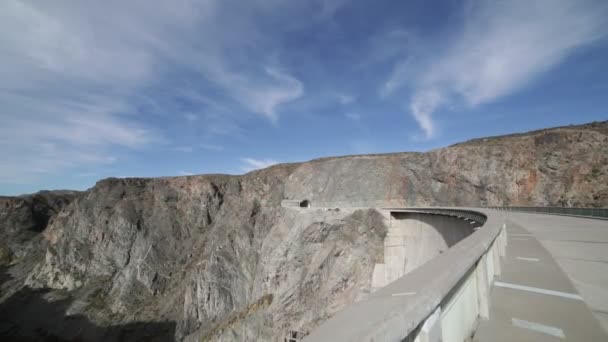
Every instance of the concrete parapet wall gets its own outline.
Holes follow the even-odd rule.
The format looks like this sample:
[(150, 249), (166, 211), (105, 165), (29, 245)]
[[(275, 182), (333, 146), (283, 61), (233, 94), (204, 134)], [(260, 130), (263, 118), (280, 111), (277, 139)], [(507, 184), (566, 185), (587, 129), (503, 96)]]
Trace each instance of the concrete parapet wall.
[[(304, 341), (464, 341), (470, 337), (479, 317), (487, 317), (489, 304), (488, 294), (495, 275), (500, 272), (500, 256), (504, 254), (506, 241), (504, 225), (500, 216), (490, 210), (475, 210), (459, 209), (462, 213), (466, 213), (488, 217), (483, 226), (442, 253), (398, 279), (379, 289), (363, 301), (353, 304), (337, 314), (311, 333)], [(451, 210), (448, 214), (464, 217), (466, 215), (457, 215), (459, 210)], [(415, 209), (430, 213), (441, 209)]]
[(482, 224), (452, 216), (437, 214), (431, 214), (415, 212), (389, 212), (390, 218), (389, 229), (384, 242), (384, 263), (376, 265), (372, 281), (373, 287), (382, 287), (415, 269), (442, 253), (461, 240), (474, 232), (474, 228)]
[(482, 257), (464, 278), (453, 296), (449, 297), (446, 303), (441, 305), (442, 310), (441, 325), (442, 339), (439, 341), (448, 342), (460, 342), (468, 340), (472, 335), (477, 324), (478, 319), (489, 319), (489, 289), (492, 285), (495, 277), (498, 275), (495, 267), (489, 267), (488, 263), (500, 260), (496, 258), (489, 262), (487, 255), (498, 256), (507, 240), (503, 238), (507, 231), (503, 228), (499, 236), (494, 242), (489, 250)]
[(523, 212), (545, 214), (562, 215), (566, 216), (585, 217), (589, 217), (599, 219), (603, 219), (608, 220), (608, 208), (592, 208), (570, 207), (508, 207), (488, 207), (488, 208), (497, 210), (513, 212)]

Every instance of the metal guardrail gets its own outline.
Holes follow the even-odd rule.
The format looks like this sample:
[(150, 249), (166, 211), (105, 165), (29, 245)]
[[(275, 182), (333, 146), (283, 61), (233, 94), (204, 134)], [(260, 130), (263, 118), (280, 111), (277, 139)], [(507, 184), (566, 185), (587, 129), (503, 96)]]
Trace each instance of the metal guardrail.
[(608, 208), (587, 208), (565, 207), (486, 207), (489, 209), (494, 209), (503, 211), (507, 211), (528, 212), (533, 213), (554, 214), (558, 215), (579, 216), (587, 217), (608, 219)]

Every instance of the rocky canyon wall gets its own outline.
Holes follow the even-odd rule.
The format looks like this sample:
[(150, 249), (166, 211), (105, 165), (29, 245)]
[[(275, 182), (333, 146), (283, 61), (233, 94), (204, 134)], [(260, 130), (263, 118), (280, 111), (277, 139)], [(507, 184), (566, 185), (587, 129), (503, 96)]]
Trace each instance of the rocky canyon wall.
[[(0, 202), (1, 234), (10, 235), (25, 228), (29, 233), (17, 243), (6, 239), (11, 256), (6, 262), (0, 302), (3, 323), (0, 333), (42, 341), (48, 336), (62, 340), (159, 340), (223, 341), (246, 340), (279, 340), (291, 329), (306, 332), (342, 308), (369, 294), (374, 264), (384, 262), (383, 242), (387, 232), (386, 222), (377, 210), (354, 208), (382, 205), (409, 206), (561, 205), (608, 207), (608, 122), (587, 125), (565, 127), (509, 136), (479, 139), (424, 153), (403, 153), (327, 158), (300, 163), (278, 165), (241, 176), (205, 175), (184, 177), (105, 179), (87, 191), (69, 198), (42, 220), (26, 205), (18, 207), (16, 198), (3, 198)], [(280, 207), (283, 199), (310, 199), (313, 208), (305, 209)], [(55, 313), (48, 320), (31, 320), (27, 314), (45, 307)], [(21, 248), (26, 241), (35, 248)]]

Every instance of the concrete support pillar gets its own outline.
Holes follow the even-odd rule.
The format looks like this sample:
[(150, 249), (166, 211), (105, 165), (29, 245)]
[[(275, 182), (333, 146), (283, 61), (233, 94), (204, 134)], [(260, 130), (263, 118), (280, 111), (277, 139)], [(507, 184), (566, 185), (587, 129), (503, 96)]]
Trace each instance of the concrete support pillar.
[(493, 253), (494, 269), (494, 272), (496, 276), (500, 276), (501, 275), (501, 271), (500, 258), (498, 244), (496, 240), (495, 240), (491, 248), (491, 252)]
[(488, 280), (487, 257), (488, 256), (484, 254), (478, 263), (475, 272), (476, 279), (477, 285), (477, 291), (479, 310), (479, 315), (481, 319), (489, 319), (489, 291), (490, 285)]
[(494, 256), (490, 249), (489, 249), (484, 256), (485, 256), (486, 263), (487, 275), (488, 282), (491, 286), (493, 283), (495, 274), (494, 269)]
[(507, 238), (507, 233), (506, 224), (503, 224), (499, 238), (500, 243), (499, 245), (500, 249), (499, 250), (501, 258), (506, 256)]
[(385, 286), (387, 284), (386, 279), (386, 277), (385, 264), (375, 264), (374, 270), (373, 271), (371, 287), (372, 287), (372, 291), (374, 291)]

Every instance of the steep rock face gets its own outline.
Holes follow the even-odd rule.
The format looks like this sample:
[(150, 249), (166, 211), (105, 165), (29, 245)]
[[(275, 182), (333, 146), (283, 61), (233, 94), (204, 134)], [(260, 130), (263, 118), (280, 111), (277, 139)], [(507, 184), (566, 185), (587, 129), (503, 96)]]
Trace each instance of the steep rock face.
[(39, 234), (36, 234), (44, 230), (52, 218), (73, 200), (79, 193), (74, 191), (42, 191), (35, 194), (11, 197), (4, 196), (0, 197), (0, 265), (9, 262), (13, 258), (19, 258), (24, 256), (27, 252), (30, 240)]
[(382, 255), (382, 240), (386, 230), (381, 215), (374, 211), (322, 211), (302, 212), (281, 208), (282, 181), (290, 167), (277, 168), (240, 177), (218, 176), (200, 176), (158, 179), (111, 179), (103, 181), (55, 218), (52, 224), (44, 233), (50, 244), (45, 259), (26, 281), (29, 286), (80, 291), (82, 301), (89, 303), (101, 300), (103, 309), (85, 304), (76, 312), (93, 316), (96, 322), (107, 323), (157, 320), (161, 317), (178, 322), (176, 334), (180, 338), (221, 340), (246, 339), (277, 339), (293, 328), (302, 329), (309, 328), (345, 305), (364, 295), (369, 289), (373, 266)]
[[(74, 300), (66, 309), (70, 315), (81, 315), (101, 326), (142, 322), (176, 322), (169, 332), (163, 324), (131, 336), (170, 335), (190, 341), (279, 340), (291, 329), (303, 331), (313, 328), (342, 307), (363, 297), (369, 292), (374, 263), (382, 263), (386, 227), (382, 216), (375, 210), (357, 210), (352, 207), (449, 205), (543, 205), (608, 206), (608, 122), (594, 124), (559, 128), (503, 137), (480, 139), (424, 153), (407, 153), (329, 158), (298, 164), (285, 164), (239, 176), (212, 175), (148, 179), (106, 179), (78, 197), (50, 220), (50, 224), (42, 233), (48, 246), (43, 259), (29, 275), (24, 283), (35, 288), (47, 287)], [(100, 340), (120, 339), (118, 335), (91, 328), (78, 336), (68, 335), (70, 319), (49, 326), (37, 327), (54, 336)], [(313, 209), (281, 208), (282, 199), (310, 199)], [(10, 214), (12, 224), (24, 227), (17, 214)]]
[[(364, 297), (369, 292), (374, 264), (382, 260), (383, 249), (382, 242), (387, 230), (380, 214), (372, 210), (349, 211), (343, 212), (316, 210), (306, 213), (282, 209), (282, 215), (265, 238), (258, 255), (259, 261), (253, 281), (249, 284), (252, 299), (270, 298), (265, 307), (258, 307), (253, 310), (248, 306), (239, 309), (208, 327), (203, 327), (187, 337), (189, 341), (279, 340), (291, 329), (308, 331), (346, 305)], [(208, 291), (218, 291), (209, 282), (214, 276), (196, 277), (196, 284), (190, 285), (191, 298), (198, 298), (200, 308), (210, 301), (214, 294)], [(224, 274), (231, 271), (223, 270)], [(188, 315), (193, 318), (198, 316)]]
[(290, 175), (285, 186), (285, 197), (290, 198), (308, 198), (315, 205), (394, 205), (499, 206), (503, 205), (574, 206), (608, 206), (608, 122), (587, 125), (566, 127), (509, 136), (479, 139), (424, 153), (401, 153), (382, 155), (369, 155), (322, 159), (303, 164)]

